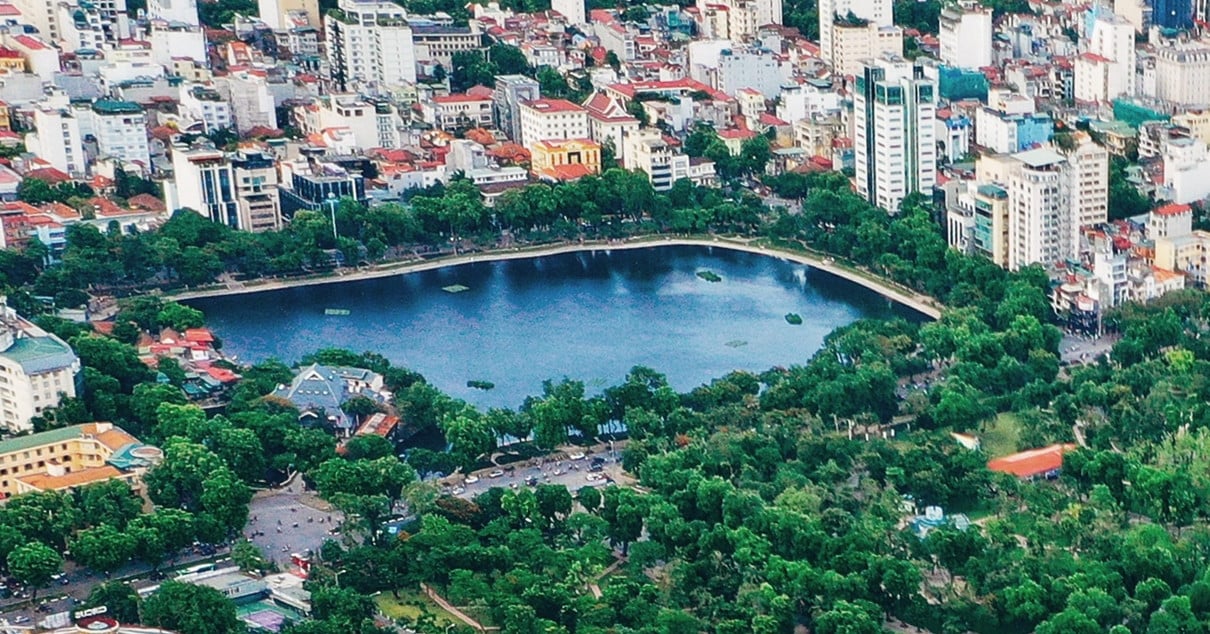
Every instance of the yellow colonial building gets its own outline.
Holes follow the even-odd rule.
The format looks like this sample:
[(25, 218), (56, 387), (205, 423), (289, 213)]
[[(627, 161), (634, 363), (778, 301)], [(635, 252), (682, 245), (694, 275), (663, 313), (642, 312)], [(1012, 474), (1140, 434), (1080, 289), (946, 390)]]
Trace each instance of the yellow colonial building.
[(124, 480), (137, 490), (141, 488), (141, 478), (147, 469), (160, 461), (162, 453), (158, 448), (141, 443), (137, 438), (110, 423), (99, 422), (78, 425), (10, 439), (0, 442), (0, 499), (31, 492), (67, 490), (93, 483), (113, 479)]
[(601, 145), (589, 139), (573, 139), (559, 140), (536, 141), (531, 148), (531, 171), (540, 178), (558, 181), (571, 181), (590, 174), (599, 174), (601, 170)]

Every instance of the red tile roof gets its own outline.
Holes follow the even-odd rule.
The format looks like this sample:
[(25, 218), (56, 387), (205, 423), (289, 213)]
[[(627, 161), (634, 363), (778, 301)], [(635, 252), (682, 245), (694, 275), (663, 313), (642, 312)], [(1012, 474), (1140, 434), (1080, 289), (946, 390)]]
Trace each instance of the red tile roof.
[(538, 99), (522, 103), (526, 106), (541, 112), (583, 112), (584, 108), (572, 102), (562, 99)]
[(1021, 478), (1035, 477), (1059, 470), (1062, 466), (1062, 457), (1064, 453), (1074, 450), (1076, 445), (1070, 444), (1056, 444), (1041, 448), (1013, 454), (992, 460), (987, 463), (987, 468), (992, 471), (1011, 474)]
[(1152, 213), (1159, 216), (1171, 216), (1180, 215), (1192, 212), (1192, 208), (1187, 204), (1170, 203), (1155, 210)]

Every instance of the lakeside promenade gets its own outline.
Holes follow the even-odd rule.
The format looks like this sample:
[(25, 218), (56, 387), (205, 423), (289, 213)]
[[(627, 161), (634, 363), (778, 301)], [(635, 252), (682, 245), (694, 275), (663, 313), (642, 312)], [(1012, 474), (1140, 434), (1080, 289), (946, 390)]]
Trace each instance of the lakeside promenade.
[(168, 294), (166, 298), (178, 301), (214, 297), (256, 293), (290, 288), (388, 277), (475, 263), (537, 258), (568, 253), (638, 249), (672, 246), (714, 247), (780, 258), (817, 269), (857, 284), (933, 319), (938, 319), (944, 306), (933, 298), (879, 278), (873, 274), (836, 263), (830, 258), (789, 250), (763, 246), (746, 241), (723, 238), (694, 238), (654, 236), (619, 242), (598, 241), (481, 252), (464, 255), (453, 255), (424, 260), (408, 260), (356, 269), (340, 270), (326, 275), (307, 278), (260, 280), (249, 282), (234, 282), (219, 286)]

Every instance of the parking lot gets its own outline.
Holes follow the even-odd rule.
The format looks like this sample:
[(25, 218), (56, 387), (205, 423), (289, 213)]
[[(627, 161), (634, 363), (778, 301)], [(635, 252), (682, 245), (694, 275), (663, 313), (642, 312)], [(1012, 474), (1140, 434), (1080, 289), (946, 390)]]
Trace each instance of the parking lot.
[(1094, 363), (1102, 356), (1111, 351), (1114, 345), (1120, 337), (1115, 335), (1110, 335), (1098, 337), (1065, 333), (1059, 344), (1061, 360), (1071, 365)]
[[(573, 493), (586, 486), (603, 486), (613, 482), (629, 484), (631, 479), (622, 472), (621, 464), (608, 454), (599, 454), (601, 462), (599, 471), (592, 471), (592, 459), (599, 456), (586, 457), (576, 460), (565, 458), (561, 460), (546, 460), (538, 459), (513, 464), (497, 469), (486, 469), (475, 472), (464, 479), (460, 476), (452, 476), (443, 480), (450, 493), (465, 498), (471, 498), (493, 487), (518, 488), (532, 484), (556, 484), (565, 486)], [(598, 474), (600, 479), (588, 479)], [(499, 474), (492, 478), (493, 473)]]

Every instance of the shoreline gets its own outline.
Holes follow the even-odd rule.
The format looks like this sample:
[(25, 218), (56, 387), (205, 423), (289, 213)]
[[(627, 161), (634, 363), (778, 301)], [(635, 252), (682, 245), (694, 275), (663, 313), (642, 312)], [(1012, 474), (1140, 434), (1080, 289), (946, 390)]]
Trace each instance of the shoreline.
[(906, 289), (897, 288), (890, 283), (878, 280), (869, 275), (812, 255), (721, 238), (652, 238), (620, 243), (592, 242), (577, 244), (556, 245), (511, 251), (491, 251), (468, 255), (448, 256), (430, 260), (399, 262), (320, 277), (252, 283), (234, 282), (222, 287), (168, 294), (163, 298), (178, 301), (266, 292), (315, 285), (383, 278), (475, 263), (538, 258), (571, 253), (611, 250), (625, 250), (672, 246), (716, 247), (737, 251), (780, 258), (814, 268), (857, 284), (886, 298), (935, 320), (940, 317), (942, 306), (932, 298)]

